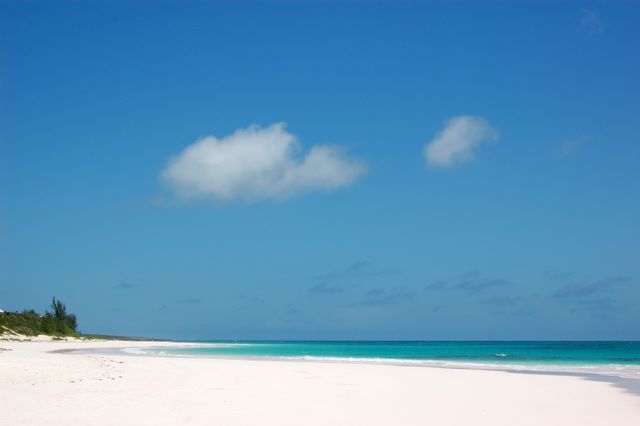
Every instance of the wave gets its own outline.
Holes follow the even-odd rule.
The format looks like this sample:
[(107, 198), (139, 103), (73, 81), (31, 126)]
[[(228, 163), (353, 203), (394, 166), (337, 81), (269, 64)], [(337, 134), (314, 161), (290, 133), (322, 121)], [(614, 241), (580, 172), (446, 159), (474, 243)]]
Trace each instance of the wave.
[[(261, 359), (324, 362), (345, 363), (366, 363), (449, 368), (476, 369), (542, 373), (597, 374), (636, 379), (640, 379), (640, 367), (634, 342), (630, 351), (609, 352), (599, 353), (595, 357), (596, 351), (585, 352), (583, 348), (587, 345), (582, 343), (571, 346), (567, 343), (558, 344), (564, 350), (549, 353), (530, 351), (530, 348), (544, 346), (536, 343), (526, 343), (512, 344), (508, 343), (484, 344), (486, 352), (478, 354), (477, 343), (456, 345), (449, 352), (442, 350), (437, 353), (421, 353), (417, 350), (405, 350), (406, 345), (402, 346), (402, 351), (397, 350), (398, 343), (387, 343), (388, 348), (379, 349), (380, 345), (373, 347), (368, 343), (355, 343), (348, 345), (341, 342), (334, 343), (266, 342), (189, 342), (185, 342), (185, 346), (168, 348), (130, 348), (124, 352), (134, 355), (143, 355), (248, 359)], [(475, 353), (463, 353), (470, 346)], [(589, 347), (599, 348), (598, 344), (590, 343)], [(612, 346), (609, 342), (602, 346)], [(393, 350), (400, 353), (391, 354)]]
[(608, 364), (576, 365), (556, 364), (535, 364), (487, 363), (464, 361), (452, 361), (424, 360), (393, 358), (384, 358), (338, 357), (305, 355), (298, 356), (252, 357), (253, 358), (261, 358), (297, 361), (323, 362), (365, 364), (371, 364), (417, 366), (440, 368), (447, 368), (521, 372), (542, 373), (596, 374), (635, 379), (640, 379), (640, 365)]

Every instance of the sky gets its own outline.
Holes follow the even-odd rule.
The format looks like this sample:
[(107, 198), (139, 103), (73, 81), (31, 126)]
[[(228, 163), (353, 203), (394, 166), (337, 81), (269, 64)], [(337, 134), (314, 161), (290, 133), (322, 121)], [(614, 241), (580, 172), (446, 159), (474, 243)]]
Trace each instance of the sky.
[(640, 339), (640, 9), (638, 2), (247, 2), (84, 2), (0, 1), (0, 310), (46, 309), (54, 295), (77, 315), (82, 332), (185, 339), (558, 340)]

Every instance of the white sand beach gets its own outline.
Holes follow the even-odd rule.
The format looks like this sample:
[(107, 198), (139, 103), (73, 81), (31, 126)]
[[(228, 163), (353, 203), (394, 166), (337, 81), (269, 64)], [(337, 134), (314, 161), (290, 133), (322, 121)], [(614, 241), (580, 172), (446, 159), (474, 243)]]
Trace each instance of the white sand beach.
[[(82, 342), (0, 342), (0, 424), (33, 425), (309, 425), (537, 425), (613, 425), (620, 426), (640, 424), (640, 396), (612, 384), (573, 376), (526, 374), (508, 372), (383, 365), (284, 361), (136, 356), (115, 353), (95, 354), (50, 353), (56, 349), (132, 347), (132, 342), (86, 341)], [(171, 345), (176, 343), (134, 342), (136, 347)]]

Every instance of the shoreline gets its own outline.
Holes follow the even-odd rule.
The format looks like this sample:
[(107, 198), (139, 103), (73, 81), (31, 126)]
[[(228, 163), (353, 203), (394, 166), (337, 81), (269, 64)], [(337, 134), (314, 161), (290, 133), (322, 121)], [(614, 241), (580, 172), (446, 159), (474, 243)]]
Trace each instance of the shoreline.
[[(516, 374), (562, 376), (583, 378), (589, 380), (609, 383), (622, 388), (640, 397), (640, 366), (621, 364), (535, 364), (513, 363), (480, 363), (468, 361), (449, 361), (443, 362), (432, 360), (396, 359), (390, 358), (385, 359), (311, 356), (253, 356), (204, 354), (200, 355), (162, 352), (162, 348), (215, 347), (227, 346), (227, 343), (207, 343), (168, 341), (161, 342), (141, 341), (146, 344), (142, 347), (132, 345), (127, 347), (58, 349), (50, 352), (74, 355), (116, 355), (139, 357), (146, 357), (200, 359), (250, 361), (321, 363), (352, 365), (371, 365), (405, 367), (482, 371), (496, 371)], [(622, 375), (622, 373), (596, 369), (603, 367), (633, 367), (633, 374)], [(591, 368), (597, 371), (584, 371)]]
[[(48, 342), (2, 342), (0, 354), (0, 399), (9, 409), (0, 411), (0, 424), (61, 425), (65, 424), (103, 425), (139, 423), (165, 425), (185, 424), (266, 425), (343, 425), (366, 424), (373, 426), (393, 424), (416, 425), (431, 424), (489, 426), (560, 424), (635, 426), (640, 420), (640, 397), (620, 383), (612, 383), (595, 377), (486, 370), (424, 367), (420, 368), (383, 364), (254, 359), (157, 356), (122, 353), (125, 348), (179, 347), (198, 345), (181, 342), (82, 341), (78, 342)], [(70, 353), (80, 349), (96, 351)]]

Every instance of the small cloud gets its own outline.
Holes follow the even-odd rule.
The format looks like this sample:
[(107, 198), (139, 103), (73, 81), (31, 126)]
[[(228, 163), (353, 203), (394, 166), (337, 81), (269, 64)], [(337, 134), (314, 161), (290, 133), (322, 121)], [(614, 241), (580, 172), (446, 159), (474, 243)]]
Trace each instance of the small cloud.
[(565, 158), (570, 156), (578, 152), (581, 148), (584, 145), (588, 142), (589, 138), (587, 137), (584, 137), (576, 139), (564, 143), (560, 152), (561, 158)]
[(598, 11), (594, 9), (581, 9), (579, 15), (580, 13), (580, 21), (582, 25), (590, 35), (595, 35), (600, 34), (604, 32), (604, 27), (600, 15)]
[(131, 200), (122, 204), (123, 210), (133, 213), (140, 213), (150, 208), (169, 206), (170, 202), (165, 196), (161, 195), (155, 195), (153, 196)]
[(479, 302), (482, 304), (503, 307), (509, 307), (513, 306), (519, 302), (520, 297), (514, 296), (492, 296), (487, 298)]
[(588, 300), (583, 301), (582, 304), (586, 310), (593, 312), (599, 312), (608, 311), (614, 308), (614, 300), (608, 296), (599, 298)]
[(114, 289), (119, 290), (127, 290), (139, 287), (139, 285), (130, 283), (128, 282), (121, 282), (113, 286)]
[(315, 145), (306, 154), (301, 154), (301, 148), (295, 135), (286, 131), (286, 123), (276, 123), (266, 128), (253, 125), (245, 129), (238, 129), (232, 134), (219, 139), (214, 136), (207, 136), (195, 142), (171, 160), (160, 176), (181, 199), (250, 200), (281, 199), (316, 190), (332, 190), (351, 185), (366, 172), (365, 162), (347, 156), (343, 147), (332, 145)]
[(475, 269), (470, 269), (466, 271), (460, 275), (460, 279), (464, 281), (472, 280), (476, 279), (480, 276), (480, 272), (479, 270), (474, 268)]
[(343, 291), (344, 287), (343, 283), (336, 283), (320, 282), (310, 287), (309, 290), (311, 293), (326, 294), (326, 295), (339, 293)]
[(299, 322), (300, 318), (299, 318), (301, 313), (300, 310), (293, 306), (287, 305), (274, 320), (279, 323), (283, 325), (288, 325), (296, 323), (297, 324)]
[(612, 312), (615, 305), (615, 300), (610, 296), (619, 285), (626, 283), (631, 280), (631, 277), (625, 276), (615, 276), (586, 284), (574, 284), (568, 285), (560, 289), (554, 294), (555, 298), (562, 300), (569, 304), (571, 313), (580, 312), (584, 312), (588, 314), (593, 318), (604, 318)]
[(197, 297), (193, 297), (191, 298), (187, 298), (178, 300), (177, 303), (182, 304), (188, 304), (190, 305), (195, 304), (199, 304), (203, 302), (205, 300), (202, 298)]
[(359, 261), (350, 265), (344, 272), (345, 275), (356, 275), (360, 274), (365, 273), (370, 270), (371, 264), (371, 262), (367, 261)]
[(292, 306), (287, 306), (283, 311), (283, 315), (288, 316), (295, 316), (300, 314), (300, 310), (299, 309)]
[(376, 269), (371, 261), (361, 260), (353, 263), (342, 270), (332, 272), (316, 276), (317, 283), (310, 287), (309, 291), (313, 293), (326, 294), (333, 294), (343, 292), (348, 285), (353, 284), (353, 281), (367, 277), (372, 277), (387, 276), (396, 273), (396, 271), (390, 270)]
[(568, 311), (573, 314), (578, 313), (585, 313), (594, 319), (603, 319), (609, 316), (614, 310), (616, 303), (612, 297), (596, 297), (594, 298), (588, 298), (572, 300)]
[(486, 291), (491, 289), (498, 288), (510, 285), (512, 283), (504, 279), (493, 279), (477, 282), (465, 281), (455, 286), (456, 289), (464, 292), (470, 295), (478, 294)]
[(247, 295), (243, 294), (236, 297), (239, 299), (250, 303), (264, 303), (266, 299), (262, 296), (256, 295)]
[(490, 307), (493, 314), (498, 315), (521, 316), (531, 316), (535, 314), (535, 312), (532, 308), (530, 302), (529, 304), (521, 303), (522, 298), (520, 296), (494, 295), (479, 301), (479, 303)]
[(586, 299), (593, 296), (612, 291), (615, 286), (629, 281), (632, 277), (624, 276), (615, 276), (587, 284), (573, 284), (565, 286), (557, 291), (554, 295), (556, 298), (563, 299)]
[(445, 290), (447, 285), (445, 281), (438, 281), (434, 282), (423, 287), (424, 291), (432, 291), (437, 292)]
[(559, 280), (564, 280), (568, 279), (572, 276), (572, 272), (567, 272), (550, 270), (546, 270), (545, 273), (545, 277), (547, 278)]
[(445, 307), (445, 305), (443, 304), (439, 304), (437, 305), (432, 307), (431, 310), (433, 312), (441, 312)]
[(363, 304), (371, 306), (378, 305), (387, 305), (399, 303), (410, 299), (414, 297), (414, 293), (402, 286), (398, 286), (388, 289), (383, 289), (377, 288), (369, 290), (366, 294)]
[(496, 129), (492, 128), (487, 120), (478, 116), (465, 115), (465, 116), (454, 117), (446, 122), (443, 130), (429, 143), (424, 148), (424, 153), (428, 167), (439, 168), (447, 168), (469, 162), (474, 159), (474, 152), (478, 149), (481, 144), (491, 141), (497, 141), (499, 137), (499, 133)]

